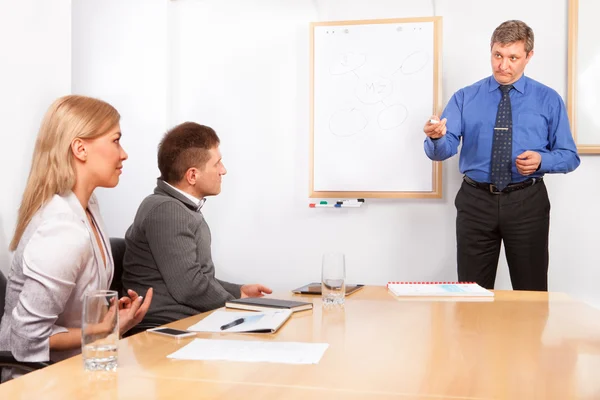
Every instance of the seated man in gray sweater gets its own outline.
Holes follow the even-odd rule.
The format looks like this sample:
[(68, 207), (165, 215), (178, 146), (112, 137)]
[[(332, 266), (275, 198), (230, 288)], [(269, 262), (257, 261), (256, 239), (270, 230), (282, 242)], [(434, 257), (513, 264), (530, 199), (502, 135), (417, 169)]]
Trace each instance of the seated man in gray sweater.
[(226, 301), (242, 297), (261, 297), (265, 293), (271, 293), (270, 289), (259, 284), (243, 285), (233, 284), (216, 279), (211, 253), (211, 233), (201, 211), (205, 197), (220, 194), (222, 177), (226, 172), (219, 149), (220, 141), (214, 130), (208, 127), (187, 121), (167, 132), (159, 145), (158, 154), (158, 164), (161, 174), (153, 194), (145, 198), (139, 207), (133, 223), (125, 233), (126, 249), (123, 265), (123, 286), (144, 294), (148, 288), (154, 288), (153, 301), (144, 320), (147, 324), (162, 324), (224, 306)]

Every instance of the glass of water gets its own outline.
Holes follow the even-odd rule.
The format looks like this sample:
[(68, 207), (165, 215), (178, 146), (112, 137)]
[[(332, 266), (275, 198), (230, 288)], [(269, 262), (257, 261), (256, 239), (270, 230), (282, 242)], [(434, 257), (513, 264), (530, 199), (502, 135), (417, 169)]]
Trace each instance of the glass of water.
[(118, 304), (118, 292), (109, 290), (93, 290), (85, 293), (82, 315), (82, 355), (84, 363), (84, 369), (90, 371), (116, 371), (117, 363), (119, 333)]
[(322, 258), (322, 278), (321, 282), (322, 290), (322, 297), (323, 305), (327, 306), (332, 305), (343, 305), (345, 298), (345, 256), (341, 253), (325, 253)]

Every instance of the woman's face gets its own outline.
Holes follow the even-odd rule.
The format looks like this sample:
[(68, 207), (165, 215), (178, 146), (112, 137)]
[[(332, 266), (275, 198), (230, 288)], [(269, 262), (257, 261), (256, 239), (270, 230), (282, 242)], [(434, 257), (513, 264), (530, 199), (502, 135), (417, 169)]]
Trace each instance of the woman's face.
[(118, 123), (105, 134), (95, 139), (89, 140), (85, 140), (87, 154), (86, 167), (88, 170), (90, 178), (95, 182), (95, 186), (109, 188), (114, 187), (118, 184), (121, 173), (123, 161), (127, 159), (128, 155), (120, 145), (121, 131)]

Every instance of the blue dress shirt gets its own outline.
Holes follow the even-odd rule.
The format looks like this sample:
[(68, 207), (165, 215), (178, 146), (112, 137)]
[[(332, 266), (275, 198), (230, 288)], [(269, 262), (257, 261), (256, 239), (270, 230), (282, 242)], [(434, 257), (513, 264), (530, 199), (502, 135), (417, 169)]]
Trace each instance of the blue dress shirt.
[[(567, 173), (577, 168), (581, 162), (571, 133), (566, 109), (563, 101), (556, 91), (538, 82), (523, 75), (514, 85), (514, 89), (510, 91), (510, 96), (513, 120), (512, 167), (512, 183), (521, 182), (531, 177), (540, 178), (546, 173)], [(459, 163), (460, 172), (479, 182), (490, 182), (490, 170), (494, 125), (499, 102), (502, 96), (498, 82), (491, 76), (455, 92), (444, 111), (441, 118), (447, 118), (447, 134), (436, 140), (426, 137), (424, 144), (425, 153), (431, 160), (442, 161), (456, 154), (461, 137), (463, 142)], [(517, 171), (515, 163), (517, 156), (528, 150), (539, 152), (542, 158), (539, 170), (529, 176), (523, 176)]]

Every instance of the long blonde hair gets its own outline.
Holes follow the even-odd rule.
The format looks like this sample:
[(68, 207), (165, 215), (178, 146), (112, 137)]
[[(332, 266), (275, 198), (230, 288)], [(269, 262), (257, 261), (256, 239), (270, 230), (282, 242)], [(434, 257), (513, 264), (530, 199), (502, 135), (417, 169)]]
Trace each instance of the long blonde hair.
[(76, 138), (94, 139), (101, 136), (116, 125), (120, 121), (120, 116), (116, 109), (106, 102), (93, 98), (75, 95), (69, 95), (57, 99), (49, 108), (42, 122), (37, 138), (33, 154), (30, 172), (19, 210), (16, 228), (9, 248), (11, 252), (15, 250), (27, 226), (36, 212), (56, 194), (65, 194), (74, 187), (76, 180), (74, 165), (74, 158), (71, 148), (72, 141)]

